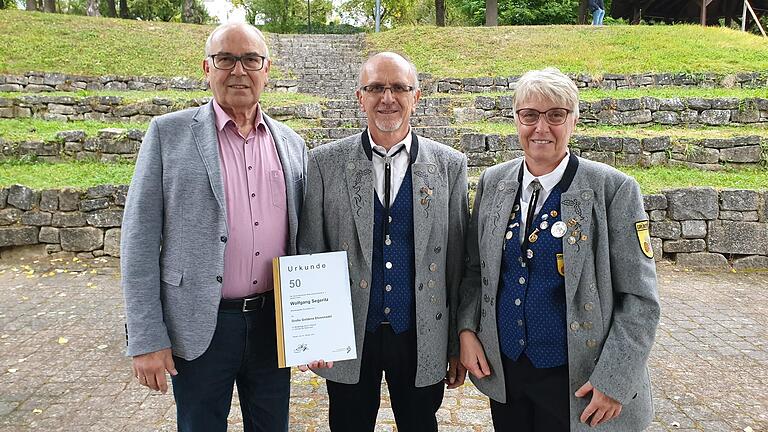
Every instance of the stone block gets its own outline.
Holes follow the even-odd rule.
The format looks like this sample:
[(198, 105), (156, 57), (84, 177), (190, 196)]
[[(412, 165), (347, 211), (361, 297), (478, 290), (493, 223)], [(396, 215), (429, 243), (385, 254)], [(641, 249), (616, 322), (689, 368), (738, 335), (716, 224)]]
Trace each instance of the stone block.
[(84, 140), (86, 135), (84, 131), (78, 130), (72, 130), (70, 131), (61, 131), (56, 134), (56, 138), (62, 141), (69, 142), (76, 142)]
[(723, 210), (749, 211), (758, 210), (759, 198), (759, 192), (751, 190), (728, 189), (720, 191), (720, 209)]
[(494, 110), (496, 107), (496, 102), (495, 98), (491, 97), (481, 96), (475, 97), (475, 108), (487, 111), (490, 110)]
[(9, 189), (7, 188), (0, 188), (0, 209), (4, 209), (6, 207), (7, 203), (7, 199), (9, 191)]
[(680, 253), (703, 252), (706, 248), (706, 242), (702, 239), (683, 239), (679, 240), (671, 240), (663, 242), (663, 252), (668, 253)]
[(659, 110), (666, 111), (681, 111), (685, 109), (685, 105), (680, 98), (669, 98), (667, 99), (660, 99), (659, 104)]
[(717, 218), (719, 210), (718, 193), (714, 188), (708, 187), (696, 187), (692, 188), (677, 189), (666, 191), (665, 193), (668, 203), (668, 214), (671, 219), (678, 220), (709, 220)]
[(760, 122), (760, 111), (756, 109), (742, 109), (738, 110), (731, 110), (731, 122), (746, 124), (744, 123), (756, 123)]
[(739, 105), (739, 98), (717, 98), (712, 100), (712, 108), (716, 110), (729, 110), (738, 109)]
[(707, 242), (709, 251), (730, 254), (753, 255), (768, 255), (768, 223), (729, 221), (722, 221), (718, 220), (708, 222), (708, 233)]
[(51, 222), (51, 213), (38, 211), (39, 210), (31, 210), (33, 211), (28, 211), (21, 215), (21, 220), (22, 224), (26, 225), (39, 226), (49, 225)]
[(126, 200), (129, 187), (128, 185), (119, 185), (115, 187), (114, 200), (115, 205), (124, 206)]
[(749, 146), (720, 149), (720, 161), (724, 162), (741, 163), (759, 163), (761, 160), (761, 154), (762, 150), (760, 146)]
[(651, 210), (648, 215), (649, 219), (656, 222), (660, 221), (664, 221), (666, 218), (666, 211), (664, 210)]
[(39, 227), (2, 227), (0, 230), (0, 247), (17, 246), (37, 244), (38, 242)]
[(80, 196), (80, 192), (74, 189), (68, 188), (60, 190), (58, 197), (59, 205), (59, 209), (63, 211), (73, 211), (79, 209)]
[(623, 138), (622, 147), (624, 152), (630, 154), (637, 154), (641, 152), (642, 148), (640, 139), (634, 138)]
[(730, 268), (725, 257), (721, 254), (704, 252), (696, 252), (694, 253), (678, 253), (676, 256), (676, 264), (681, 267), (704, 270), (726, 270)]
[(712, 108), (712, 104), (710, 100), (702, 98), (689, 98), (686, 100), (686, 104), (689, 108), (700, 111), (705, 110)]
[(103, 228), (108, 227), (120, 227), (122, 220), (123, 210), (99, 210), (86, 214), (86, 222), (90, 225)]
[(497, 99), (497, 103), (499, 108), (502, 109), (512, 109), (513, 107), (513, 97), (511, 96), (499, 96)]
[(76, 252), (87, 251), (91, 251), (103, 247), (104, 233), (101, 229), (93, 227), (84, 227), (82, 228), (64, 228), (60, 229), (60, 235), (61, 245), (63, 250)]
[(460, 108), (454, 108), (453, 113), (456, 123), (469, 123), (481, 121), (485, 119), (485, 111), (480, 109), (473, 108), (467, 107), (462, 107)]
[(733, 261), (733, 268), (736, 270), (768, 270), (768, 256), (753, 255), (748, 257), (739, 258)]
[(671, 142), (670, 138), (666, 136), (661, 137), (643, 138), (641, 142), (642, 149), (643, 151), (652, 152), (662, 151), (667, 149), (671, 147)]
[(571, 147), (578, 148), (584, 150), (590, 150), (595, 148), (597, 142), (597, 138), (588, 136), (573, 136), (571, 140)]
[(103, 249), (105, 254), (116, 257), (120, 257), (120, 252), (121, 228), (114, 228), (106, 230), (104, 237), (104, 244)]
[(705, 238), (707, 231), (707, 226), (706, 221), (702, 220), (685, 220), (681, 222), (682, 238), (689, 239), (696, 239)]
[(595, 150), (601, 151), (618, 152), (622, 150), (623, 142), (623, 138), (613, 137), (598, 137), (596, 145)]
[(720, 210), (719, 220), (742, 221), (758, 221), (758, 215), (757, 211), (747, 211), (743, 212), (739, 211), (732, 211)]
[(615, 153), (611, 152), (591, 151), (582, 151), (580, 156), (586, 159), (603, 163), (610, 165), (615, 165)]
[(648, 211), (660, 209), (666, 209), (668, 204), (667, 203), (667, 197), (663, 194), (650, 194), (646, 195), (643, 195), (644, 209)]
[(681, 234), (681, 230), (680, 223), (676, 221), (666, 220), (668, 221), (650, 221), (650, 234), (652, 237), (656, 237), (667, 240), (674, 240), (679, 239)]
[(464, 153), (471, 153), (482, 152), (486, 150), (485, 141), (485, 134), (480, 134), (471, 133), (462, 135), (460, 143), (461, 149)]
[(512, 150), (522, 150), (522, 148), (517, 135), (508, 135), (504, 140), (506, 144), (506, 148)]
[(634, 98), (628, 99), (615, 99), (615, 106), (618, 111), (635, 111), (643, 109), (643, 105), (640, 99)]
[(60, 244), (59, 230), (60, 229), (48, 226), (44, 226), (40, 228), (39, 235), (39, 242), (41, 243)]
[(635, 124), (651, 123), (653, 119), (651, 111), (643, 109), (644, 110), (639, 110), (622, 112), (620, 117), (621, 119), (621, 124), (627, 124), (625, 125)]
[(115, 187), (111, 185), (99, 185), (97, 186), (88, 188), (86, 192), (86, 197), (90, 199), (109, 197), (114, 193)]
[(88, 212), (108, 208), (109, 204), (109, 198), (103, 197), (104, 198), (88, 199), (80, 201), (80, 211), (84, 212)]
[(504, 150), (505, 148), (506, 141), (502, 139), (503, 138), (499, 135), (496, 134), (486, 135), (486, 146), (489, 151), (497, 151)]
[(86, 221), (85, 216), (81, 213), (76, 211), (74, 212), (64, 212), (54, 213), (52, 216), (51, 225), (55, 227), (81, 227), (86, 225)]
[(0, 210), (0, 226), (12, 225), (20, 221), (21, 217), (23, 213), (21, 210), (14, 208), (6, 208)]
[(46, 244), (45, 246), (45, 250), (47, 254), (51, 255), (60, 253), (62, 250), (60, 244)]
[(39, 207), (41, 210), (50, 211), (54, 211), (58, 209), (58, 204), (59, 190), (43, 190), (41, 193), (41, 197)]
[(30, 210), (38, 203), (39, 197), (33, 190), (27, 187), (19, 185), (12, 185), (9, 189), (7, 200), (8, 204), (23, 210)]
[(730, 121), (731, 111), (727, 110), (706, 110), (701, 112), (699, 119), (700, 122), (707, 125), (715, 125), (715, 126), (728, 124)]

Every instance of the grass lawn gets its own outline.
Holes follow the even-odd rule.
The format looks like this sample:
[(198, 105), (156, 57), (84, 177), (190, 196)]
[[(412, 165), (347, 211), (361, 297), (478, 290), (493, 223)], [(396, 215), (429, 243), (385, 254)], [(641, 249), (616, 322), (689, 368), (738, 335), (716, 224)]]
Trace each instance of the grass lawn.
[(134, 170), (134, 163), (116, 163), (108, 164), (93, 162), (73, 162), (53, 164), (47, 163), (14, 162), (0, 162), (0, 186), (8, 186), (14, 184), (21, 184), (37, 190), (44, 189), (69, 187), (84, 188), (105, 184), (129, 184)]
[(34, 140), (39, 141), (49, 141), (54, 139), (57, 133), (61, 131), (78, 130), (85, 131), (87, 136), (95, 136), (100, 129), (111, 128), (133, 129), (146, 130), (149, 124), (145, 123), (136, 123), (114, 122), (110, 123), (95, 121), (78, 121), (72, 122), (48, 121), (37, 119), (0, 119), (0, 137), (8, 142), (30, 141)]
[[(82, 98), (92, 96), (114, 96), (123, 98), (124, 103), (129, 103), (153, 99), (154, 98), (165, 98), (173, 100), (182, 101), (197, 98), (208, 97), (212, 97), (212, 93), (208, 91), (182, 91), (176, 90), (154, 91), (127, 91), (105, 90), (94, 91), (88, 90), (82, 90), (75, 92), (54, 92), (36, 93), (14, 92), (0, 92), (0, 98), (15, 98), (31, 96), (67, 96), (77, 98)], [(276, 106), (290, 106), (311, 103), (322, 103), (326, 98), (303, 93), (281, 92), (276, 92), (264, 91), (261, 96), (261, 102), (265, 107)]]
[(762, 37), (724, 28), (693, 25), (643, 26), (622, 26), (597, 27), (587, 26), (526, 26), (461, 28), (457, 27), (405, 27), (368, 36), (368, 44), (372, 51), (397, 49), (409, 56), (421, 72), (426, 72), (438, 77), (468, 77), (520, 75), (528, 70), (554, 66), (565, 72), (586, 73), (594, 76), (611, 73), (682, 72), (711, 72), (722, 73), (768, 70), (768, 45)]
[[(576, 127), (575, 134), (596, 136), (631, 137), (639, 138), (663, 136), (669, 136), (673, 138), (688, 138), (695, 139), (718, 138), (727, 138), (741, 136), (756, 135), (768, 138), (768, 124), (751, 126), (705, 127), (693, 128), (679, 127), (668, 127), (657, 125), (641, 127), (635, 126), (617, 126), (587, 125), (580, 123)], [(455, 126), (472, 129), (480, 133), (504, 135), (517, 134), (515, 123), (478, 122), (480, 123), (470, 123), (456, 124)]]
[[(0, 32), (3, 36), (3, 42), (0, 46), (0, 73), (22, 73), (28, 71), (51, 71), (92, 76), (105, 75), (171, 76), (201, 77), (205, 40), (215, 26), (91, 17), (10, 10), (1, 10), (0, 15)], [(271, 78), (281, 78), (279, 67), (273, 67), (270, 72)]]
[[(12, 162), (0, 162), (0, 187), (16, 184), (22, 184), (35, 189), (42, 189), (68, 187), (85, 188), (102, 184), (129, 184), (135, 166), (130, 163), (115, 163), (107, 164), (92, 162), (73, 162), (53, 164), (45, 163)], [(758, 169), (729, 170), (718, 172), (710, 172), (678, 167), (628, 168), (623, 166), (621, 170), (638, 179), (644, 194), (655, 193), (665, 189), (694, 186), (712, 186), (719, 189), (730, 188), (764, 190), (768, 188), (768, 170)]]

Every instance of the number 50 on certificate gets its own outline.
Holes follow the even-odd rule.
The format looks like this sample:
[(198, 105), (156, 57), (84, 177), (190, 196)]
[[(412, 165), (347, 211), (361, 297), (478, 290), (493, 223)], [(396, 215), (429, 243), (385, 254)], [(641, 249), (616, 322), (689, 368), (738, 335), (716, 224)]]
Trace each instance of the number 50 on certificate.
[(347, 257), (346, 251), (280, 257), (273, 260), (278, 360), (279, 367), (297, 366), (317, 360), (336, 361), (356, 358), (356, 350)]

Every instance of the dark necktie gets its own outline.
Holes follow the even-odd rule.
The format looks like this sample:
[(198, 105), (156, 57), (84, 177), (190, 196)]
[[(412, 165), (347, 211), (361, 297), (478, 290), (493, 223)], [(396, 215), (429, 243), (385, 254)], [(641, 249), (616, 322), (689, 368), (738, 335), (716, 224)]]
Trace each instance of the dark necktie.
[(530, 199), (526, 218), (525, 233), (523, 242), (521, 247), (523, 252), (522, 256), (525, 257), (530, 242), (529, 237), (533, 230), (533, 223), (539, 196), (542, 186), (538, 180), (534, 180), (531, 184), (533, 191)]
[(391, 155), (384, 154), (372, 147), (373, 152), (384, 160), (385, 167), (384, 174), (384, 233), (385, 243), (389, 238), (389, 232), (391, 197), (391, 164), (393, 157), (405, 149), (405, 145), (403, 145)]

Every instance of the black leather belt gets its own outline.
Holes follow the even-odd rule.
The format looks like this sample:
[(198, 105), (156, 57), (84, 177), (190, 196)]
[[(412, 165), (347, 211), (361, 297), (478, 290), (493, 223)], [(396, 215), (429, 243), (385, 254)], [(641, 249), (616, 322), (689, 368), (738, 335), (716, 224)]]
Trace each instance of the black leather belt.
[(219, 310), (239, 310), (243, 312), (249, 312), (263, 309), (265, 302), (273, 297), (273, 291), (270, 291), (261, 293), (251, 297), (240, 299), (221, 299), (219, 306)]

